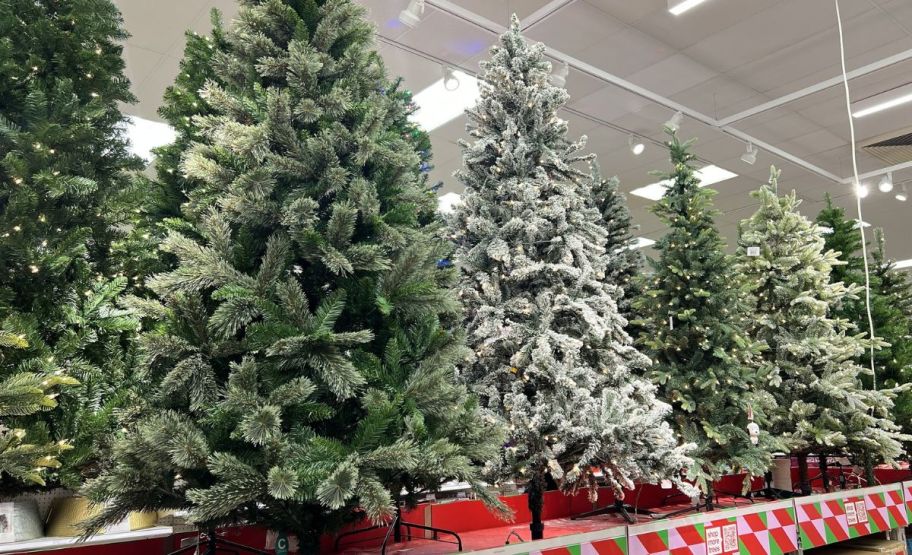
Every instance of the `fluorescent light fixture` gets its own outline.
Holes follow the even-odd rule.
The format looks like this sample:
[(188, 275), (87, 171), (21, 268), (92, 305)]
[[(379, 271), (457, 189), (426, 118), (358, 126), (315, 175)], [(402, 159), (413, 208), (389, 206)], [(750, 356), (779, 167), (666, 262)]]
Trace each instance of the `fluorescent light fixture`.
[(897, 261), (894, 264), (894, 268), (897, 269), (903, 269), (912, 267), (912, 259), (907, 259), (903, 260)]
[(466, 109), (476, 104), (480, 96), (477, 78), (458, 70), (452, 70), (452, 77), (458, 80), (460, 84), (456, 90), (446, 90), (445, 79), (442, 78), (412, 97), (419, 109), (410, 117), (413, 122), (427, 131), (433, 130), (462, 115)]
[(705, 2), (707, 0), (668, 0), (668, 11), (676, 16), (681, 14)]
[(638, 249), (648, 247), (655, 244), (657, 241), (644, 237), (636, 237), (635, 244), (630, 247), (634, 249)]
[[(739, 174), (737, 174), (714, 165), (709, 165), (700, 169), (695, 172), (696, 177), (700, 180), (700, 187), (706, 187), (735, 177)], [(630, 194), (656, 201), (663, 197), (667, 188), (673, 183), (672, 180), (668, 179), (632, 190)]]
[(455, 192), (452, 192), (441, 195), (439, 198), (438, 211), (444, 214), (449, 214), (454, 212), (455, 208), (461, 201), (461, 195)]
[(172, 143), (176, 137), (176, 132), (172, 127), (164, 123), (149, 120), (136, 116), (127, 116), (126, 134), (129, 141), (129, 151), (133, 154), (142, 158), (148, 162), (154, 157), (151, 151), (155, 148)]
[(852, 103), (851, 108), (853, 118), (859, 118), (893, 108), (907, 103), (912, 102), (912, 83), (910, 83), (895, 88)]

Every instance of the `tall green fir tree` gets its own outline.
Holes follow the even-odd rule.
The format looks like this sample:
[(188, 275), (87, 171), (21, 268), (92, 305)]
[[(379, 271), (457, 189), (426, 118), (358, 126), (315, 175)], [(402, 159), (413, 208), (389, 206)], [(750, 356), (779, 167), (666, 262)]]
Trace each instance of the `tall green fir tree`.
[(490, 409), (504, 416), (510, 427), (503, 474), (526, 478), (533, 540), (543, 537), (543, 492), (548, 474), (566, 490), (588, 488), (593, 496), (597, 490), (593, 468), (600, 468), (619, 500), (635, 480), (652, 481), (675, 476), (689, 462), (665, 419), (670, 407), (655, 398), (655, 387), (635, 375), (649, 363), (633, 346), (616, 303), (620, 288), (605, 281), (611, 257), (605, 246), (609, 235), (592, 200), (591, 176), (577, 167), (592, 158), (580, 153), (585, 141), (569, 142), (567, 124), (556, 113), (569, 100), (565, 90), (549, 85), (550, 65), (544, 57), (544, 46), (526, 43), (515, 15), (510, 28), (492, 49), (490, 61), (483, 62), (479, 104), (469, 110), (471, 143), (463, 141), (464, 167), (456, 173), (467, 189), (451, 223), (458, 245), (455, 259), (461, 275), (459, 295), (466, 309), (468, 343), (476, 355), (463, 374)]
[[(862, 382), (869, 388), (876, 386), (894, 387), (909, 382), (912, 377), (912, 322), (907, 293), (904, 289), (905, 275), (895, 271), (886, 255), (882, 231), (876, 229), (874, 245), (868, 245), (869, 257), (871, 312), (875, 336), (887, 344), (874, 351), (874, 375), (862, 375)], [(825, 249), (834, 251), (841, 264), (834, 266), (830, 280), (860, 287), (865, 287), (864, 263), (861, 250), (862, 236), (857, 220), (848, 218), (844, 209), (833, 204), (831, 197), (827, 195), (825, 208), (818, 214), (816, 221), (823, 231)], [(862, 333), (870, 333), (865, 296), (861, 294), (844, 300), (834, 308), (834, 315), (847, 319)], [(897, 395), (895, 420), (907, 433), (912, 431), (912, 391), (903, 391)], [(871, 368), (871, 350), (866, 350), (855, 359), (858, 364)]]
[[(118, 104), (132, 101), (121, 55), (123, 34), (119, 12), (109, 0), (11, 0), (0, 4), (0, 265), (0, 326), (5, 332), (22, 338), (26, 346), (6, 352), (0, 368), (0, 379), (26, 374), (79, 380), (80, 385), (62, 389), (54, 409), (8, 416), (5, 425), (27, 430), (29, 442), (71, 441), (73, 448), (61, 457), (62, 466), (50, 476), (52, 483), (78, 487), (85, 478), (95, 474), (106, 450), (103, 432), (116, 427), (117, 408), (125, 406), (132, 393), (132, 352), (128, 341), (138, 322), (114, 304), (126, 284), (114, 246), (133, 214), (129, 203), (136, 195), (130, 173), (141, 168), (141, 161), (129, 155)], [(3, 488), (16, 490), (17, 484), (4, 483)]]
[(649, 374), (666, 400), (672, 404), (675, 428), (684, 440), (697, 444), (689, 474), (704, 493), (707, 507), (713, 508), (713, 483), (726, 473), (745, 472), (750, 477), (764, 474), (769, 467), (776, 442), (766, 431), (768, 413), (774, 403), (766, 391), (768, 372), (757, 372), (754, 363), (762, 349), (762, 343), (751, 338), (745, 330), (748, 305), (744, 302), (745, 286), (733, 269), (733, 258), (725, 253), (725, 244), (714, 224), (713, 190), (700, 186), (689, 142), (681, 142), (673, 131), (665, 130), (671, 135), (668, 143), (673, 170), (664, 176), (670, 183), (663, 197), (653, 206), (653, 211), (668, 227), (668, 232), (654, 244), (660, 258), (649, 261), (654, 272), (643, 280), (643, 292), (634, 305), (642, 316), (640, 342), (654, 362)]
[[(856, 361), (871, 343), (851, 322), (834, 314), (846, 299), (858, 296), (859, 287), (830, 281), (831, 268), (840, 264), (836, 252), (825, 249), (825, 241), (818, 226), (799, 213), (799, 201), (794, 193), (778, 195), (778, 172), (773, 168), (769, 182), (753, 194), (761, 205), (752, 217), (742, 222), (737, 271), (749, 282), (753, 308), (751, 336), (768, 344), (761, 367), (773, 372), (770, 390), (778, 404), (772, 416), (771, 431), (784, 439), (788, 451), (798, 457), (801, 488), (804, 493), (811, 493), (806, 456), (847, 452), (858, 456), (859, 460), (893, 460), (902, 453), (901, 441), (906, 439), (892, 420), (894, 391), (863, 389), (860, 378), (867, 370)], [(758, 248), (759, 256), (748, 256), (748, 247)]]
[(217, 48), (201, 96), (211, 113), (191, 117), (194, 137), (181, 153), (180, 171), (194, 183), (182, 212), (188, 231), (171, 231), (162, 248), (178, 260), (175, 269), (146, 280), (155, 299), (134, 298), (131, 305), (160, 324), (142, 337), (148, 379), (158, 384), (147, 414), (118, 439), (111, 467), (84, 491), (106, 508), (86, 525), (88, 533), (137, 509), (187, 509), (200, 528), (241, 521), (298, 534), (304, 552), (314, 552), (321, 533), (366, 516), (376, 524), (394, 518), (399, 502), (413, 503), (451, 478), (471, 483), (481, 497), (496, 505), (479, 480), (480, 467), (495, 459), (503, 441), (501, 427), (457, 381), (456, 364), (467, 358), (453, 286), (456, 271), (436, 263), (452, 248), (437, 237), (442, 234), (435, 194), (426, 187), (426, 153), (415, 148), (427, 136), (408, 123), (410, 94), (388, 81), (362, 8), (350, 1), (248, 0), (224, 36), (224, 48)]
[(629, 323), (634, 319), (633, 300), (640, 295), (640, 278), (645, 266), (645, 259), (632, 234), (635, 228), (624, 196), (620, 189), (620, 183), (616, 177), (604, 178), (597, 163), (592, 163), (591, 182), (593, 199), (602, 216), (602, 224), (608, 233), (605, 248), (609, 256), (604, 278), (606, 282), (617, 285), (623, 294), (616, 301), (621, 314)]

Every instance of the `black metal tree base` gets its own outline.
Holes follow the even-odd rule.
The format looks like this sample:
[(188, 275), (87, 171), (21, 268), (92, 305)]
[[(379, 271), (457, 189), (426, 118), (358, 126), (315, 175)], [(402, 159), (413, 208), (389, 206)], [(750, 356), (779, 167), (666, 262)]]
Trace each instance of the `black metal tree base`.
[(169, 553), (168, 555), (176, 555), (189, 552), (201, 548), (200, 555), (217, 555), (218, 552), (225, 553), (232, 553), (239, 555), (242, 553), (247, 553), (257, 555), (271, 555), (269, 552), (257, 549), (231, 541), (217, 535), (212, 528), (206, 532), (201, 532), (196, 539), (196, 542)]
[(634, 524), (636, 521), (630, 513), (642, 515), (654, 515), (654, 512), (646, 509), (640, 509), (629, 505), (625, 505), (622, 500), (615, 500), (613, 505), (579, 514), (571, 517), (571, 520), (573, 520), (606, 514), (620, 514), (628, 524)]
[[(385, 555), (387, 547), (392, 536), (393, 542), (398, 543), (402, 541), (402, 528), (406, 528), (406, 538), (409, 542), (412, 538), (411, 528), (433, 532), (433, 538), (421, 538), (443, 543), (449, 543), (457, 546), (458, 551), (462, 552), (462, 544), (461, 539), (457, 533), (449, 530), (402, 521), (401, 510), (397, 507), (396, 517), (388, 527), (381, 546), (381, 555)], [(337, 535), (335, 543), (335, 551), (339, 551), (340, 542), (342, 538), (378, 529), (386, 528), (388, 526), (380, 525), (350, 531)], [(446, 534), (454, 537), (455, 541), (449, 540), (445, 540), (438, 538), (438, 534)]]

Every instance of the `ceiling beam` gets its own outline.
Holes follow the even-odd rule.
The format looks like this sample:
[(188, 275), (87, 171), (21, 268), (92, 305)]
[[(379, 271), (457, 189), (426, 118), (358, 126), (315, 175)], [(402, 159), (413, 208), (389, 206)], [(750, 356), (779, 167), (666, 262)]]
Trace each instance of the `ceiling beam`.
[[(565, 62), (571, 67), (598, 79), (611, 84), (674, 111), (679, 111), (693, 119), (741, 141), (750, 142), (760, 148), (797, 166), (839, 185), (849, 184), (855, 180), (852, 176), (843, 178), (784, 150), (774, 146), (734, 127), (722, 120), (717, 119), (682, 104), (553, 48), (546, 46), (545, 51), (549, 57)], [(426, 4), (451, 16), (496, 35), (504, 33), (507, 28), (448, 0), (425, 0)], [(882, 168), (863, 174), (868, 178), (882, 175), (895, 170), (890, 168)], [(892, 63), (900, 63), (900, 59), (912, 50), (883, 59)], [(823, 82), (824, 88), (834, 86), (828, 82), (838, 79), (837, 84), (842, 80), (841, 76)], [(854, 71), (858, 72), (875, 65), (875, 63)], [(908, 165), (900, 163), (899, 167), (894, 169), (904, 169)]]

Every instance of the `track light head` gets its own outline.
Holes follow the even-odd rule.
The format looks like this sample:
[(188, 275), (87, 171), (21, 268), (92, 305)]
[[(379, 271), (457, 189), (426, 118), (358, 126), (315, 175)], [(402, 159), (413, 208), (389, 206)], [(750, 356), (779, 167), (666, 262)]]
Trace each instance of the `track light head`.
[(645, 146), (644, 142), (634, 135), (632, 133), (628, 138), (628, 145), (632, 153), (637, 156), (641, 154), (645, 151)]
[(867, 197), (870, 191), (868, 186), (862, 183), (856, 184), (855, 191), (856, 195), (860, 198), (864, 198)]
[(552, 74), (550, 80), (552, 85), (556, 87), (563, 88), (566, 86), (566, 80), (569, 74), (569, 64), (565, 61), (559, 64)]
[(425, 4), (424, 0), (410, 0), (407, 8), (401, 11), (398, 18), (401, 23), (410, 28), (415, 28), (420, 23)]
[(878, 185), (879, 190), (884, 193), (888, 193), (892, 191), (894, 187), (893, 183), (892, 172), (891, 172), (884, 175), (881, 179)]
[(752, 145), (749, 141), (747, 144), (746, 152), (742, 154), (741, 159), (744, 162), (750, 165), (752, 165), (756, 162), (758, 153), (758, 149)]
[(895, 197), (898, 201), (902, 202), (906, 202), (908, 199), (907, 191), (906, 188), (906, 184), (903, 184), (900, 191), (896, 193)]
[(676, 132), (679, 130), (683, 120), (683, 114), (681, 111), (677, 111), (669, 120), (665, 122), (664, 126), (672, 132)]
[(442, 66), (443, 72), (443, 83), (445, 90), (450, 91), (454, 91), (458, 89), (460, 85), (460, 81), (456, 76), (453, 68), (449, 66)]

